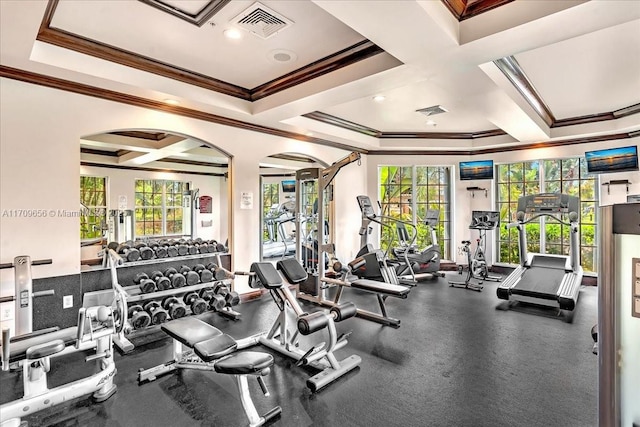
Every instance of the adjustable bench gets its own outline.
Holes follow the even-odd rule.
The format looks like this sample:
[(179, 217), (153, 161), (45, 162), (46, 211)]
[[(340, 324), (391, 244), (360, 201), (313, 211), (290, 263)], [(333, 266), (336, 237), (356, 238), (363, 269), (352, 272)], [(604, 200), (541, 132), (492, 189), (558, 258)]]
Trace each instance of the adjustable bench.
[[(274, 362), (273, 356), (264, 352), (242, 351), (236, 351), (240, 347), (237, 341), (213, 326), (194, 317), (186, 317), (163, 324), (160, 328), (173, 339), (173, 360), (138, 373), (138, 383), (153, 381), (160, 376), (179, 369), (188, 369), (211, 370), (221, 374), (233, 375), (239, 392), (242, 405), (251, 427), (262, 425), (281, 414), (281, 407), (277, 406), (261, 417), (258, 413), (254, 405), (249, 391), (247, 377), (249, 375), (255, 376), (265, 396), (270, 395), (262, 377), (268, 375)], [(185, 346), (192, 350), (183, 351)]]

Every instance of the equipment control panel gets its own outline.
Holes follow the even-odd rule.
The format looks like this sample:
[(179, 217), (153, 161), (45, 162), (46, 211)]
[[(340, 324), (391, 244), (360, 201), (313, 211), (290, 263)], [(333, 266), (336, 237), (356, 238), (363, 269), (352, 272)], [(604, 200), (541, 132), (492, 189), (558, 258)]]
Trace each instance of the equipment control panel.
[(579, 212), (579, 198), (571, 195), (559, 193), (542, 193), (520, 197), (518, 201), (518, 211), (522, 211), (528, 214), (545, 214), (543, 213), (551, 214), (555, 213), (564, 214), (571, 212)]
[(362, 213), (366, 218), (372, 218), (376, 216), (371, 201), (369, 197), (365, 195), (359, 195), (361, 196), (357, 196), (357, 200)]

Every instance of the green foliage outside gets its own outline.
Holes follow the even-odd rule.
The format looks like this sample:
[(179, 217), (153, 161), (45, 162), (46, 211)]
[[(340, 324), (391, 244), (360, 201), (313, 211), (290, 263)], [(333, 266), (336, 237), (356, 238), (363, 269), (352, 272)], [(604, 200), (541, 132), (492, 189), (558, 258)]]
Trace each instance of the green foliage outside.
[[(516, 221), (517, 201), (522, 196), (540, 193), (562, 193), (579, 197), (581, 201), (579, 230), (580, 236), (580, 258), (584, 271), (596, 272), (597, 268), (595, 256), (596, 252), (596, 233), (597, 197), (595, 176), (587, 174), (584, 158), (572, 158), (570, 159), (556, 159), (497, 165), (497, 199), (502, 225)], [(545, 218), (526, 225), (527, 247), (528, 252), (541, 253), (542, 230), (544, 229), (545, 253), (556, 254), (569, 254), (570, 238), (569, 228), (550, 219)], [(515, 228), (508, 230), (501, 227), (498, 237), (498, 261), (513, 264), (519, 263), (518, 244), (518, 234)], [(544, 179), (544, 187), (541, 187), (541, 172)], [(569, 220), (565, 216), (564, 221)]]
[[(415, 242), (420, 249), (432, 244), (431, 235), (428, 227), (423, 224), (428, 209), (434, 209), (439, 211), (440, 219), (436, 228), (436, 235), (445, 259), (450, 258), (450, 236), (449, 232), (450, 198), (449, 169), (444, 167), (404, 166), (381, 166), (379, 170), (379, 182), (380, 200), (382, 208), (381, 215), (392, 218), (383, 220), (386, 226), (382, 227), (380, 241), (381, 249), (386, 250), (399, 245), (396, 228), (395, 219), (415, 224), (417, 228), (417, 236)], [(410, 234), (415, 231), (412, 227), (406, 227)]]
[(100, 177), (80, 176), (80, 199), (81, 203), (80, 226), (80, 240), (100, 238), (102, 235), (102, 231), (106, 225), (106, 178)]
[(135, 180), (135, 236), (150, 236), (179, 235), (183, 234), (183, 192), (188, 191), (188, 183), (179, 181), (151, 180)]

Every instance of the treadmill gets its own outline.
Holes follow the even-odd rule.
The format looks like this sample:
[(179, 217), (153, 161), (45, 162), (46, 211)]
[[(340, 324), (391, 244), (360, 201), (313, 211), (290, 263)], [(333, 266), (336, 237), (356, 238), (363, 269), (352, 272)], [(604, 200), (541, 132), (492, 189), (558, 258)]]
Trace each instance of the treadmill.
[[(579, 198), (562, 193), (544, 193), (525, 196), (518, 199), (517, 222), (509, 224), (507, 228), (517, 228), (519, 237), (519, 245), (520, 265), (497, 287), (497, 296), (501, 299), (529, 303), (571, 311), (576, 307), (583, 275), (583, 270), (579, 261), (578, 223), (579, 213)], [(541, 217), (550, 218), (562, 224), (570, 227), (570, 248), (569, 255), (527, 253), (527, 245), (525, 229), (526, 224), (536, 220)], [(567, 216), (570, 221), (564, 221), (562, 216)]]

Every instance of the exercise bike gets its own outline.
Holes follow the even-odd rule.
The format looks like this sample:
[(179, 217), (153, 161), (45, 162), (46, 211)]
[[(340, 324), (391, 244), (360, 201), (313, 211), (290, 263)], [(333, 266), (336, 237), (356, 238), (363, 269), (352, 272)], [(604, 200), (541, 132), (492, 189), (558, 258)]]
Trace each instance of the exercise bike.
[[(501, 277), (489, 275), (489, 273), (485, 255), (486, 235), (487, 230), (493, 230), (499, 225), (499, 212), (493, 211), (472, 211), (472, 220), (469, 229), (475, 229), (479, 230), (479, 236), (476, 240), (476, 248), (474, 254), (471, 255), (470, 240), (462, 241), (462, 252), (466, 254), (467, 260), (467, 275), (464, 281), (449, 281), (450, 287), (461, 287), (477, 291), (481, 291), (483, 287), (482, 284), (484, 280), (493, 281), (502, 281)], [(470, 281), (476, 278), (480, 283), (474, 283)], [(458, 271), (462, 272), (462, 266), (460, 266)]]
[(5, 328), (2, 332), (2, 369), (8, 372), (10, 364), (22, 364), (24, 392), (23, 398), (0, 405), (0, 427), (16, 427), (22, 425), (21, 418), (47, 408), (90, 394), (96, 402), (105, 401), (117, 391), (113, 380), (116, 372), (113, 356), (113, 347), (112, 336), (116, 331), (122, 316), (117, 313), (122, 307), (95, 306), (80, 309), (78, 315), (77, 335), (75, 349), (85, 348), (87, 343), (95, 343), (95, 354), (86, 357), (85, 361), (96, 361), (97, 371), (88, 377), (50, 389), (47, 382), (47, 374), (50, 370), (52, 356), (62, 353), (67, 347), (62, 339), (47, 340), (46, 334), (20, 340), (19, 338), (10, 339), (10, 330)]

